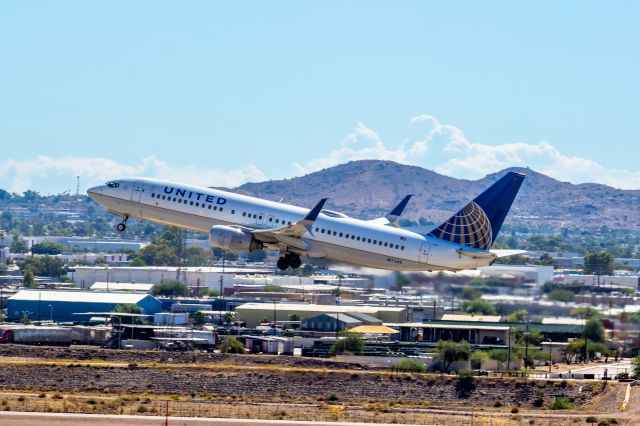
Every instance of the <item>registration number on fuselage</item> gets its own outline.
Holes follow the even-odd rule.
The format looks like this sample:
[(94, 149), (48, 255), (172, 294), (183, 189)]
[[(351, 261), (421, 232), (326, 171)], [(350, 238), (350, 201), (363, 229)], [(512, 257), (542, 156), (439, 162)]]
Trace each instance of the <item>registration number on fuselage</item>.
[(386, 260), (388, 263), (397, 264), (401, 264), (403, 263), (402, 260), (394, 258), (387, 257)]

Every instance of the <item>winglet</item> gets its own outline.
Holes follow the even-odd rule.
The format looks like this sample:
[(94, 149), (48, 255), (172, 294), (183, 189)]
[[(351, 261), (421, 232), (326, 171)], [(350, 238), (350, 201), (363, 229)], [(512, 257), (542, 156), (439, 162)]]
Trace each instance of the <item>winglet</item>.
[(299, 223), (307, 228), (311, 227), (316, 220), (328, 198), (323, 198), (317, 203), (315, 207), (312, 208), (309, 212)]
[(413, 194), (408, 194), (410, 195), (405, 196), (403, 200), (388, 214), (385, 217), (389, 222), (395, 225), (406, 207), (409, 201)]

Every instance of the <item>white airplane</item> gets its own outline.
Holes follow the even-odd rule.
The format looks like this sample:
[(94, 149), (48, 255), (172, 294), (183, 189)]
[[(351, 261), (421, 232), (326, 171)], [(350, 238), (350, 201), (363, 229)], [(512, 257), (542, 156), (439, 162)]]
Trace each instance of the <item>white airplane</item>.
[(369, 220), (359, 220), (337, 212), (323, 209), (326, 198), (320, 200), (312, 209), (308, 209), (214, 189), (145, 178), (116, 179), (88, 190), (88, 195), (123, 221), (116, 226), (118, 231), (124, 231), (130, 217), (208, 233), (211, 246), (231, 250), (248, 252), (259, 249), (278, 250), (280, 255), (277, 265), (282, 270), (301, 267), (301, 256), (335, 260), (368, 267), (400, 271), (462, 270), (490, 265), (496, 258), (523, 252), (515, 250), (490, 250), (524, 178), (522, 174), (509, 172), (448, 220), (427, 233), (418, 233), (399, 227), (397, 221), (412, 196), (406, 196), (386, 217)]

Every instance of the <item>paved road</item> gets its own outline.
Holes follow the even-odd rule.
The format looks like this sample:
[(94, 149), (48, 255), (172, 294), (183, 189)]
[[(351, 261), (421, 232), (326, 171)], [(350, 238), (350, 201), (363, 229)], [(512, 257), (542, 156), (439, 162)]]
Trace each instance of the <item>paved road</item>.
[[(165, 419), (161, 417), (114, 415), (73, 414), (53, 413), (9, 412), (1, 412), (0, 417), (0, 426), (118, 426), (122, 425), (141, 426), (160, 426), (165, 425)], [(272, 426), (276, 425), (293, 426), (370, 426), (372, 424), (362, 423), (313, 422), (303, 421), (265, 420), (208, 419), (173, 417), (169, 417), (168, 426), (219, 426), (223, 425), (238, 426)], [(379, 426), (392, 426), (390, 425), (375, 425)]]
[(630, 361), (624, 361), (622, 362), (605, 364), (572, 369), (567, 367), (564, 371), (558, 372), (554, 372), (554, 378), (558, 373), (562, 373), (564, 377), (570, 376), (571, 373), (580, 375), (587, 374), (593, 374), (597, 378), (602, 377), (607, 369), (607, 377), (615, 377), (618, 373), (630, 372), (631, 366)]

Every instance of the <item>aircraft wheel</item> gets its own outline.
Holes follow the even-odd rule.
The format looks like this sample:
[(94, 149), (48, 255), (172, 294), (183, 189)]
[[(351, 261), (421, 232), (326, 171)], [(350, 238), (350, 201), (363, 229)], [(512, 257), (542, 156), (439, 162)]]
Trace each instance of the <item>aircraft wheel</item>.
[(285, 257), (280, 257), (277, 262), (277, 267), (281, 270), (286, 270), (289, 266), (289, 260)]
[(126, 227), (126, 224), (124, 223), (119, 223), (116, 227), (117, 231), (121, 232), (125, 231)]
[(290, 257), (289, 261), (291, 268), (295, 269), (300, 267), (302, 263), (302, 262), (299, 255), (293, 254), (291, 254)]

